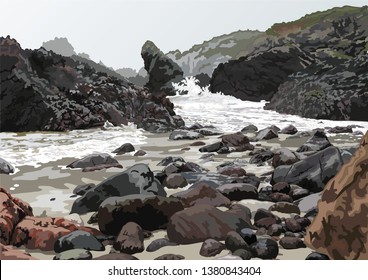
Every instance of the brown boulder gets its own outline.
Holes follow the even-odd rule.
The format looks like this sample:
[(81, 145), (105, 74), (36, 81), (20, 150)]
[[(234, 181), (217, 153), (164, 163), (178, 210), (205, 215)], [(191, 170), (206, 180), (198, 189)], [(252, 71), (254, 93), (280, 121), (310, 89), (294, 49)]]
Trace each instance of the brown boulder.
[(0, 188), (0, 243), (6, 245), (10, 244), (11, 238), (14, 229), (17, 224), (26, 216), (33, 216), (32, 209), (29, 204), (19, 199), (12, 197), (12, 195), (3, 188)]
[(240, 132), (222, 136), (222, 141), (220, 141), (228, 147), (234, 147), (236, 151), (240, 152), (242, 151), (253, 150), (254, 148), (255, 147), (251, 144), (250, 143), (249, 138), (242, 133)]
[(122, 253), (133, 254), (137, 253), (145, 251), (144, 250), (144, 234), (142, 228), (137, 224), (133, 222), (127, 222), (122, 228), (116, 240), (113, 245), (114, 249)]
[(250, 225), (236, 213), (228, 212), (224, 212), (210, 205), (195, 205), (195, 206), (185, 209), (174, 214), (169, 220), (167, 227), (167, 235), (169, 240), (181, 244), (188, 244), (205, 241), (207, 239), (212, 238), (216, 240), (223, 240), (226, 238), (228, 231), (239, 231), (244, 228), (250, 228)]
[(90, 232), (92, 234), (96, 235), (101, 234), (99, 231), (92, 228), (84, 227), (78, 227), (78, 225), (63, 218), (37, 217), (26, 216), (16, 227), (12, 239), (12, 244), (17, 247), (23, 245), (29, 249), (38, 249), (43, 251), (47, 251), (54, 250), (54, 245), (57, 240), (61, 237), (70, 233), (71, 232), (79, 229)]
[(0, 260), (36, 260), (36, 258), (32, 257), (32, 256), (17, 249), (10, 245), (6, 246), (0, 243)]
[(318, 206), (319, 212), (306, 232), (305, 243), (309, 246), (314, 248), (319, 252), (327, 255), (332, 259), (368, 259), (368, 158), (368, 130), (360, 143), (360, 147), (353, 156), (327, 184), (322, 193)]

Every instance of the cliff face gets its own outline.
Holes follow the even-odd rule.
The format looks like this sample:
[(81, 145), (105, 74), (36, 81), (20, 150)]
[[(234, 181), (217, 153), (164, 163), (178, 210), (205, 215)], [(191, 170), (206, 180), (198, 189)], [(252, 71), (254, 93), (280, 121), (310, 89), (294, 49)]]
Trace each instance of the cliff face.
[(307, 230), (305, 237), (305, 243), (314, 248), (319, 252), (326, 254), (332, 259), (368, 259), (368, 155), (368, 130), (361, 142), (360, 148), (356, 152), (349, 162), (344, 165), (334, 178), (329, 181), (324, 190), (318, 205), (319, 212)]
[(351, 7), (335, 8), (324, 12), (320, 12), (305, 16), (297, 21), (274, 25), (265, 33), (269, 34), (260, 38), (254, 43), (253, 48), (246, 57), (219, 65), (213, 73), (210, 84), (210, 91), (215, 92), (220, 91), (228, 95), (233, 95), (243, 100), (250, 100), (254, 101), (267, 100), (271, 102), (265, 107), (282, 113), (297, 114), (305, 117), (341, 119), (368, 120), (368, 114), (361, 114), (367, 107), (368, 93), (366, 89), (368, 70), (366, 66), (366, 54), (368, 50), (368, 6), (359, 8)]
[(83, 129), (102, 126), (106, 120), (116, 125), (125, 124), (133, 122), (153, 131), (169, 131), (184, 124), (182, 119), (174, 114), (172, 102), (162, 96), (154, 96), (146, 90), (129, 83), (125, 80), (110, 76), (105, 73), (99, 72), (88, 64), (72, 58), (59, 55), (41, 48), (37, 50), (23, 50), (15, 40), (8, 37), (0, 39), (0, 71), (1, 85), (0, 131), (25, 131), (46, 130), (61, 131), (75, 129)]
[(248, 54), (253, 45), (258, 39), (264, 35), (264, 32), (245, 30), (247, 31), (238, 31), (228, 34), (216, 37), (213, 38), (200, 44), (195, 45), (188, 50), (181, 52), (179, 50), (171, 51), (165, 55), (171, 59), (179, 65), (183, 71), (185, 76), (193, 76), (201, 74), (206, 74), (211, 76), (214, 70), (220, 63), (224, 63), (232, 59), (237, 59)]

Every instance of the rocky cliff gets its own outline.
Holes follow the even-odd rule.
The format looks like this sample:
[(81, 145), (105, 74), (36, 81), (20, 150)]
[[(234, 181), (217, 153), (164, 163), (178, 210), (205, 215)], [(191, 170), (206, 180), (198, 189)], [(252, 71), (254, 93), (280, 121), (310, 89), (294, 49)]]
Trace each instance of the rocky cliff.
[(61, 131), (75, 129), (83, 129), (102, 126), (107, 121), (117, 125), (133, 122), (144, 128), (154, 132), (169, 131), (184, 124), (182, 119), (174, 113), (172, 103), (165, 97), (161, 95), (153, 95), (145, 89), (134, 85), (125, 80), (98, 71), (86, 63), (56, 54), (43, 48), (35, 50), (23, 50), (19, 44), (8, 36), (7, 38), (0, 37), (0, 76), (1, 80), (0, 113), (0, 131), (29, 131), (42, 130)]
[(237, 59), (248, 54), (253, 45), (258, 39), (264, 35), (264, 32), (247, 30), (243, 31), (240, 30), (235, 32), (215, 37), (200, 44), (195, 45), (188, 50), (181, 52), (177, 50), (165, 54), (171, 59), (179, 65), (183, 71), (185, 76), (193, 76), (201, 74), (206, 74), (211, 76), (213, 71), (220, 63), (224, 63), (232, 59)]
[(228, 95), (233, 95), (243, 100), (250, 100), (254, 101), (267, 100), (271, 102), (265, 107), (283, 113), (297, 114), (305, 117), (343, 119), (368, 120), (368, 114), (362, 114), (368, 104), (367, 79), (366, 55), (368, 48), (368, 7), (353, 7), (345, 6), (311, 14), (293, 22), (278, 24), (274, 25), (266, 32), (267, 36), (260, 37), (253, 45), (253, 49), (245, 57), (219, 65), (212, 74), (210, 90), (214, 92), (220, 91)]
[(305, 237), (305, 243), (314, 248), (319, 252), (327, 255), (332, 259), (368, 259), (368, 176), (368, 131), (363, 138), (360, 147), (349, 161), (341, 169), (334, 178), (329, 181), (324, 190), (318, 205), (319, 212), (307, 230)]

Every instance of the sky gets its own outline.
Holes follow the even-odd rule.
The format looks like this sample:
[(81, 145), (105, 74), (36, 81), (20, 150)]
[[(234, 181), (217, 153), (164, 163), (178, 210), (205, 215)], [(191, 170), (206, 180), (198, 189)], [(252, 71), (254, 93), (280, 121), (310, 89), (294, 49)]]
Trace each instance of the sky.
[(0, 0), (1, 14), (0, 37), (9, 35), (20, 43), (23, 48), (39, 48), (43, 43), (56, 37), (66, 37), (77, 53), (86, 53), (97, 62), (101, 60), (104, 64), (115, 69), (119, 68), (128, 67), (139, 69), (144, 65), (140, 54), (142, 46), (146, 40), (152, 40), (164, 53), (178, 49), (183, 52), (194, 45), (217, 36), (230, 33), (234, 31), (247, 29), (264, 31), (274, 23), (296, 20), (308, 13), (325, 10), (333, 7), (346, 5), (357, 6), (367, 5), (367, 0), (237, 0), (98, 0)]

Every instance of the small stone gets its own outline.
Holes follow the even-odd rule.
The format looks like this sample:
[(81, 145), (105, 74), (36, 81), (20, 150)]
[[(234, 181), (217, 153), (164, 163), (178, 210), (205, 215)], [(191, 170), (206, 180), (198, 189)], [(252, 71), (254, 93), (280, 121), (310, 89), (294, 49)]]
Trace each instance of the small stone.
[(148, 246), (146, 250), (148, 252), (153, 252), (158, 250), (163, 247), (170, 246), (176, 246), (177, 244), (178, 243), (172, 242), (166, 238), (158, 238), (160, 239), (153, 240)]
[(180, 260), (185, 259), (185, 257), (181, 255), (175, 254), (165, 254), (163, 255), (162, 255), (154, 259), (155, 260)]
[(60, 253), (56, 254), (53, 260), (88, 260), (92, 259), (92, 254), (88, 250), (82, 249), (73, 249), (65, 251), (64, 251)]
[(240, 235), (247, 244), (250, 245), (253, 243), (255, 243), (257, 240), (256, 234), (254, 233), (252, 229), (248, 228), (244, 228), (240, 230)]
[(144, 246), (143, 242), (144, 240), (144, 236), (142, 228), (137, 224), (133, 222), (127, 222), (122, 228), (113, 246), (114, 249), (122, 253), (134, 254), (136, 253), (143, 252), (144, 250)]
[(208, 239), (203, 242), (199, 253), (200, 253), (201, 256), (208, 257), (212, 257), (222, 252), (226, 247), (224, 244), (214, 239)]
[(280, 193), (289, 194), (289, 193), (291, 189), (289, 183), (285, 182), (279, 182), (275, 184), (272, 187), (272, 192), (275, 193)]
[(281, 246), (285, 249), (291, 249), (306, 248), (306, 246), (302, 240), (300, 238), (296, 237), (285, 237), (281, 238), (280, 242), (279, 242)]
[(257, 242), (250, 245), (251, 253), (252, 251), (253, 256), (263, 259), (274, 259), (278, 256), (279, 250), (277, 242), (271, 239), (261, 239), (257, 241)]
[(240, 234), (234, 231), (230, 231), (227, 235), (225, 241), (226, 248), (232, 252), (233, 252), (239, 249), (248, 249), (248, 245), (245, 241)]
[(271, 225), (268, 229), (267, 234), (271, 236), (280, 236), (283, 231), (283, 228), (281, 224), (275, 224)]
[(326, 255), (321, 253), (315, 252), (313, 252), (309, 254), (306, 258), (306, 260), (330, 260), (330, 258)]

